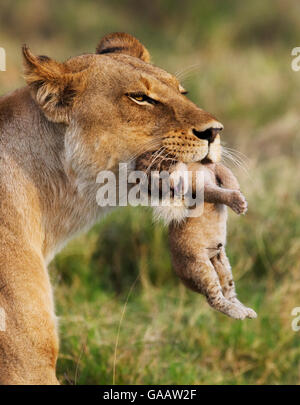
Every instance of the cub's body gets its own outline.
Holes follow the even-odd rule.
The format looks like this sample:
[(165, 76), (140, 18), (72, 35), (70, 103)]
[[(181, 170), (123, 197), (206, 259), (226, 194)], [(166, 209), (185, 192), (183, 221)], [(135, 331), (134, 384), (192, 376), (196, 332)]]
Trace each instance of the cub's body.
[[(170, 219), (170, 207), (159, 207), (159, 216), (169, 223), (169, 237), (172, 261), (175, 272), (187, 287), (206, 296), (208, 303), (215, 309), (235, 319), (254, 318), (257, 314), (251, 309), (246, 307), (237, 299), (230, 264), (225, 252), (227, 213), (227, 205), (239, 214), (245, 212), (247, 208), (246, 202), (239, 190), (239, 184), (230, 170), (218, 163), (211, 164), (191, 163), (186, 165), (179, 163), (172, 166), (166, 162), (154, 161), (150, 153), (137, 159), (136, 165), (138, 170), (143, 170), (148, 167), (153, 171), (169, 170), (173, 174), (171, 184), (175, 190), (184, 178), (189, 178), (189, 188), (195, 195), (197, 191), (197, 172), (201, 171), (204, 179), (204, 207), (196, 207), (195, 210), (200, 210), (198, 216), (187, 216), (183, 218), (182, 212), (187, 212), (183, 202), (181, 207), (177, 210), (178, 216)], [(189, 176), (184, 175), (185, 170), (189, 172)], [(151, 171), (146, 170), (149, 176)]]

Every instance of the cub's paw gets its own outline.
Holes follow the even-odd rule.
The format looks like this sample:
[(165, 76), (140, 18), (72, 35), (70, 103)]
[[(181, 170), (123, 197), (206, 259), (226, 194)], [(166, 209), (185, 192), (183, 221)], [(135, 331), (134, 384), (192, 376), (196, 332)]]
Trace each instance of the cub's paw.
[(253, 319), (257, 318), (257, 313), (252, 309), (248, 307), (246, 307), (247, 313), (247, 318)]
[(238, 214), (245, 214), (247, 210), (247, 202), (245, 198), (241, 192), (237, 190), (233, 190), (235, 191), (231, 191), (230, 197), (230, 201), (229, 205), (232, 210)]
[(231, 305), (224, 313), (234, 319), (239, 320), (244, 320), (247, 316), (247, 309), (238, 305), (234, 304), (231, 304)]
[(246, 317), (252, 319), (257, 318), (257, 316), (256, 312), (252, 309), (248, 307), (247, 307), (242, 303), (235, 297), (229, 300), (231, 301), (231, 302), (243, 308), (246, 313)]
[(218, 311), (219, 311), (234, 319), (240, 320), (244, 320), (247, 316), (247, 310), (246, 308), (242, 306), (232, 302), (224, 298), (223, 298), (216, 301), (212, 301), (208, 300), (208, 302), (212, 307)]

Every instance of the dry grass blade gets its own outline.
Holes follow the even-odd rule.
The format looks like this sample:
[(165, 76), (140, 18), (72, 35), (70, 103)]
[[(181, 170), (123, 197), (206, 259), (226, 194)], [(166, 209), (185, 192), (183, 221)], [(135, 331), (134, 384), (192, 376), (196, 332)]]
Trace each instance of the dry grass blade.
[(115, 385), (116, 377), (116, 370), (117, 356), (117, 352), (119, 340), (120, 333), (123, 320), (125, 315), (128, 302), (134, 288), (139, 278), (139, 275), (138, 275), (135, 280), (131, 286), (131, 287), (126, 298), (121, 315), (120, 321), (119, 322), (116, 340), (115, 345), (114, 355), (113, 370), (113, 377), (112, 384)]

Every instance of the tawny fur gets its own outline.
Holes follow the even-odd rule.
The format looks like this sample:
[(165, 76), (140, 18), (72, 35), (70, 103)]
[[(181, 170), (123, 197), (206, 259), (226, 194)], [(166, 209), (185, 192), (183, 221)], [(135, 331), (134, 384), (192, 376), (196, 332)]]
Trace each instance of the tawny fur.
[[(189, 162), (200, 160), (212, 153), (207, 140), (197, 137), (192, 130), (204, 131), (212, 127), (221, 128), (221, 124), (210, 114), (197, 107), (182, 94), (180, 84), (174, 76), (148, 63), (148, 51), (136, 40), (127, 34), (118, 33), (104, 38), (98, 47), (98, 53), (79, 56), (62, 63), (57, 62), (47, 57), (36, 57), (27, 47), (23, 47), (26, 87), (0, 98), (0, 305), (6, 312), (6, 332), (0, 331), (0, 384), (57, 384), (55, 369), (58, 352), (58, 341), (52, 293), (46, 265), (71, 237), (93, 225), (108, 209), (98, 207), (96, 200), (97, 186), (96, 179), (100, 170), (110, 170), (117, 174), (119, 162), (133, 161), (137, 155), (150, 150), (161, 150), (165, 154), (171, 154), (177, 158)], [(142, 93), (156, 100), (156, 104), (138, 105), (131, 93)]]
[(229, 169), (219, 163), (202, 164), (197, 162), (184, 165), (180, 163), (172, 165), (167, 161), (154, 161), (150, 152), (138, 158), (135, 165), (138, 170), (144, 170), (150, 176), (153, 171), (169, 170), (170, 173), (181, 172), (181, 179), (184, 179), (184, 171), (190, 172), (190, 182), (189, 187), (194, 194), (196, 193), (196, 173), (201, 171), (204, 179), (204, 207), (199, 208), (199, 216), (188, 217), (188, 212), (183, 202), (179, 208), (180, 216), (169, 219), (169, 207), (160, 207), (160, 214), (169, 224), (169, 238), (172, 261), (175, 271), (185, 285), (192, 290), (205, 295), (208, 302), (213, 308), (235, 319), (255, 318), (256, 314), (252, 309), (244, 306), (237, 298), (230, 264), (225, 251), (226, 238), (227, 206), (231, 208), (238, 214), (245, 213), (247, 209), (247, 203), (239, 189), (239, 185), (237, 180)]

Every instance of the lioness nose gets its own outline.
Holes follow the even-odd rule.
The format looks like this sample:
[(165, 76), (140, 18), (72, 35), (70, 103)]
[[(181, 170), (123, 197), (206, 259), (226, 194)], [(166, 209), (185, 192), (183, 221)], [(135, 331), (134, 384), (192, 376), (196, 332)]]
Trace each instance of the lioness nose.
[(217, 135), (223, 128), (222, 124), (218, 124), (218, 126), (213, 126), (203, 131), (196, 130), (195, 127), (192, 131), (195, 136), (199, 139), (207, 140), (210, 143), (212, 143)]

